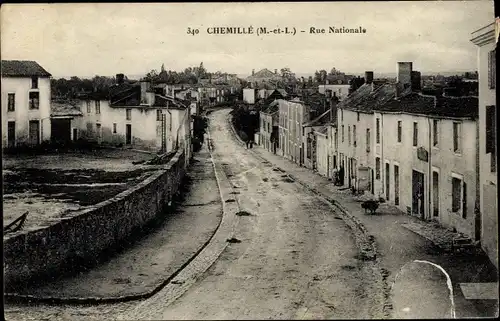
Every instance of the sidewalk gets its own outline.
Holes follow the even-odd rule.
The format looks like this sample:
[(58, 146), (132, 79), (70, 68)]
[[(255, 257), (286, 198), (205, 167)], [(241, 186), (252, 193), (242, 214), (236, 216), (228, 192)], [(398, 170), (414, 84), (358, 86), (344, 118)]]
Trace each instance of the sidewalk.
[[(415, 260), (425, 260), (439, 265), (447, 271), (452, 281), (455, 299), (457, 317), (493, 317), (498, 309), (498, 300), (466, 300), (461, 290), (460, 283), (480, 283), (497, 282), (497, 271), (485, 255), (477, 254), (457, 255), (436, 251), (436, 246), (442, 246), (449, 243), (454, 234), (413, 217), (390, 205), (382, 204), (375, 215), (367, 215), (361, 207), (361, 200), (352, 196), (348, 190), (341, 190), (326, 178), (306, 168), (301, 167), (279, 155), (275, 155), (257, 145), (253, 151), (290, 175), (296, 180), (309, 187), (325, 197), (333, 199), (337, 202), (364, 225), (368, 232), (375, 237), (379, 260), (382, 268), (390, 272), (388, 279), (389, 286), (394, 282), (394, 278), (405, 265)], [(442, 289), (442, 284), (436, 284), (436, 289)]]

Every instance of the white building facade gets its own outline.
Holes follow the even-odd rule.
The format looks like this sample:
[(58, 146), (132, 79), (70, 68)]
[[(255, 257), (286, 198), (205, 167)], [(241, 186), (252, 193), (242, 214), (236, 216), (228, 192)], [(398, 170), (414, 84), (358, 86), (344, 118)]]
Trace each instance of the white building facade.
[(49, 141), (51, 136), (51, 122), (50, 118), (51, 104), (51, 92), (50, 79), (51, 75), (37, 63), (34, 61), (6, 61), (2, 60), (1, 96), (2, 114), (2, 147), (13, 147), (25, 145), (31, 146), (38, 145), (44, 141)]
[(481, 245), (490, 258), (494, 265), (498, 268), (498, 234), (497, 161), (496, 152), (497, 137), (496, 86), (496, 48), (495, 29), (494, 22), (472, 33), (472, 41), (478, 48), (479, 99), (479, 182), (481, 229), (480, 233)]

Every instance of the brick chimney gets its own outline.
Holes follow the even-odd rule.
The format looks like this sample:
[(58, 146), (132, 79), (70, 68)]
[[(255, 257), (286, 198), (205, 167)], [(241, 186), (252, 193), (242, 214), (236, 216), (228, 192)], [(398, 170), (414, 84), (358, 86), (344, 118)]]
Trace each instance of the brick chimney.
[(365, 83), (367, 84), (371, 84), (373, 81), (374, 75), (373, 71), (365, 71)]
[(124, 82), (124, 75), (123, 73), (120, 73), (116, 74), (116, 83), (119, 84), (123, 84)]
[(401, 84), (401, 89), (403, 90), (407, 88), (411, 88), (412, 82), (412, 62), (398, 62), (397, 82)]

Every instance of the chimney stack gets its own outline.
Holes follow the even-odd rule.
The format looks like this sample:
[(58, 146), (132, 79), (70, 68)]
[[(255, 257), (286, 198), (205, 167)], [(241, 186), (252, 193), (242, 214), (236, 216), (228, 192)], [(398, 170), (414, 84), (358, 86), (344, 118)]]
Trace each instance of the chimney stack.
[(374, 75), (373, 71), (365, 71), (365, 83), (367, 84), (371, 84), (373, 81)]
[(274, 72), (276, 76), (278, 73), (277, 69), (276, 68)]
[(252, 69), (252, 75), (253, 77), (255, 73), (255, 69)]
[(397, 82), (401, 84), (401, 89), (404, 90), (407, 88), (411, 88), (412, 82), (412, 62), (398, 62), (398, 65)]
[(118, 73), (120, 74), (116, 74), (116, 80), (117, 84), (123, 84), (124, 82), (124, 74), (122, 73)]
[(155, 92), (151, 92), (151, 83), (147, 80), (141, 80), (140, 83), (141, 89), (140, 104), (143, 105), (149, 105), (149, 106), (153, 105), (154, 93)]
[(412, 71), (412, 80), (411, 87), (413, 91), (421, 91), (421, 73), (418, 71)]

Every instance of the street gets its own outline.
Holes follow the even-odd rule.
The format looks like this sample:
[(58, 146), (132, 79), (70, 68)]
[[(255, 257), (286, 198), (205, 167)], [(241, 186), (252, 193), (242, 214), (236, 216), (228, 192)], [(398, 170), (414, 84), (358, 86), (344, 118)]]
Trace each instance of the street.
[(87, 307), (9, 306), (5, 307), (7, 319), (30, 318), (40, 319), (57, 316), (65, 318), (160, 319), (239, 319), (243, 318), (270, 319), (377, 318), (380, 304), (373, 294), (381, 291), (372, 287), (373, 276), (368, 262), (361, 260), (350, 230), (332, 208), (268, 163), (260, 160), (235, 141), (227, 123), (227, 110), (213, 113), (210, 117), (210, 131), (215, 163), (222, 165), (226, 177), (220, 177), (220, 181), (229, 179), (233, 189), (234, 202), (246, 215), (240, 216), (233, 234), (236, 241), (229, 244), (212, 266), (204, 273), (196, 277), (196, 282), (181, 296), (170, 305), (167, 301), (169, 295), (168, 286), (149, 299), (127, 303), (100, 305)]

